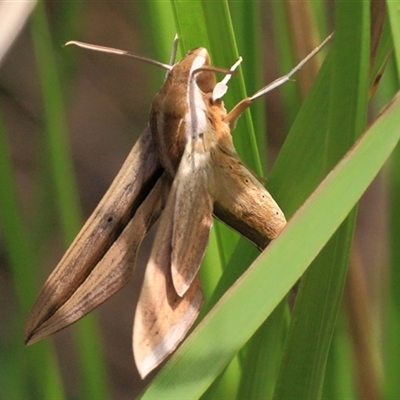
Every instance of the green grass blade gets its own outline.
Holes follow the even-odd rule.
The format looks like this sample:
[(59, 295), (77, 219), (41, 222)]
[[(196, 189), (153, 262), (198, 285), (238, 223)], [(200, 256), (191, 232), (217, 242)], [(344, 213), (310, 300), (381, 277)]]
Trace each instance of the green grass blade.
[[(37, 398), (48, 400), (64, 398), (64, 392), (55, 355), (51, 343), (40, 343), (36, 349), (27, 349), (23, 344), (23, 331), (27, 314), (35, 297), (35, 288), (33, 284), (36, 280), (35, 271), (32, 266), (37, 265), (37, 256), (34, 250), (34, 245), (31, 234), (27, 230), (23, 220), (23, 214), (19, 206), (14, 177), (1, 117), (0, 114), (0, 179), (1, 185), (0, 208), (0, 224), (6, 252), (12, 274), (18, 302), (16, 317), (10, 327), (12, 334), (1, 346), (2, 359), (1, 380), (2, 394), (7, 398), (15, 398), (19, 395), (26, 399), (35, 392)], [(34, 384), (29, 391), (26, 383), (29, 379)], [(37, 367), (42, 364), (42, 368)]]
[(69, 153), (68, 135), (60, 82), (50, 40), (50, 34), (47, 28), (47, 23), (43, 7), (38, 7), (33, 14), (31, 22), (33, 39), (43, 97), (45, 129), (45, 141), (47, 148), (48, 165), (50, 163), (55, 188), (56, 200), (60, 213), (60, 217), (67, 244), (73, 239), (81, 223), (78, 197), (74, 182), (73, 171)]
[(390, 279), (389, 304), (384, 331), (384, 335), (385, 374), (385, 398), (390, 399), (394, 399), (400, 396), (400, 383), (398, 377), (400, 353), (400, 297), (399, 293), (400, 277), (399, 262), (400, 264), (400, 250), (399, 246), (400, 234), (400, 227), (398, 222), (400, 219), (400, 210), (399, 206), (400, 202), (400, 146), (397, 147), (390, 161), (390, 195), (389, 202), (390, 206), (389, 215), (389, 226), (390, 234), (389, 238), (390, 252)]
[(329, 354), (324, 381), (323, 394), (323, 399), (351, 399), (356, 398), (354, 388), (354, 380), (355, 376), (353, 352), (352, 351), (351, 344), (348, 337), (348, 330), (344, 320), (343, 315), (339, 315)]
[[(262, 2), (257, 2), (237, 1), (229, 3), (233, 26), (235, 27), (235, 35), (239, 54), (243, 57), (243, 61), (240, 67), (243, 74), (245, 84), (248, 96), (252, 94), (269, 82), (264, 82), (263, 72), (264, 68), (262, 55), (265, 44), (262, 35), (261, 25), (262, 7)], [(261, 161), (263, 171), (267, 172), (267, 146), (265, 108), (265, 99), (261, 98), (252, 104), (251, 113), (257, 144), (259, 150), (258, 155)], [(238, 131), (238, 135), (246, 135), (245, 131)]]
[(279, 369), (284, 343), (284, 339), (287, 334), (289, 319), (289, 312), (286, 300), (284, 300), (276, 307), (268, 318), (257, 331), (245, 347), (245, 358), (242, 362), (242, 378), (237, 399), (268, 399), (272, 398)]
[[(74, 180), (73, 170), (69, 147), (66, 120), (61, 89), (60, 79), (58, 75), (44, 8), (42, 4), (33, 13), (31, 23), (33, 41), (42, 91), (44, 108), (44, 120), (45, 124), (44, 139), (46, 163), (43, 163), (49, 172), (54, 190), (54, 196), (66, 244), (71, 243), (81, 224), (81, 219), (78, 198)], [(77, 344), (80, 349), (79, 353), (82, 378), (82, 392), (89, 398), (106, 398), (107, 389), (104, 365), (99, 351), (101, 347), (97, 330), (97, 324), (93, 314), (78, 323), (76, 328), (77, 336)]]
[[(147, 2), (143, 4), (143, 28), (146, 35), (146, 55), (157, 60), (168, 63), (171, 52), (173, 40), (176, 33), (173, 14), (170, 2)], [(154, 76), (156, 77), (154, 85), (154, 93), (160, 88), (159, 76), (159, 71), (154, 71)], [(175, 61), (179, 60), (182, 56), (178, 53)], [(149, 52), (147, 52), (148, 47)]]
[[(271, 6), (273, 11), (273, 22), (276, 46), (277, 50), (280, 54), (279, 61), (279, 71), (283, 74), (288, 72), (296, 64), (293, 54), (292, 43), (290, 39), (290, 29), (285, 10), (286, 4), (283, 2), (273, 2)], [(296, 116), (301, 104), (299, 89), (297, 85), (289, 83), (280, 88), (282, 99), (282, 105), (285, 115), (285, 122), (288, 131)]]
[(394, 51), (396, 63), (397, 68), (398, 76), (400, 76), (400, 16), (398, 8), (398, 3), (396, 2), (387, 1), (388, 14), (392, 35), (394, 46)]
[(383, 26), (381, 38), (376, 54), (371, 74), (370, 81), (370, 85), (371, 87), (379, 74), (383, 72), (383, 70), (386, 66), (391, 54), (391, 50), (393, 49), (393, 42), (390, 30), (390, 25), (387, 19)]
[[(355, 212), (353, 212), (320, 254), (302, 279), (293, 314), (293, 322), (290, 328), (274, 398), (281, 399), (296, 397), (300, 399), (320, 398), (325, 372), (325, 368), (347, 271), (348, 260), (355, 220)], [(336, 9), (335, 39), (334, 38), (331, 92), (327, 122), (329, 124), (325, 136), (325, 145), (322, 152), (315, 156), (323, 167), (324, 173), (328, 172), (341, 156), (346, 152), (365, 126), (367, 105), (369, 76), (369, 4), (338, 2)]]
[[(400, 257), (400, 250), (399, 246), (400, 234), (399, 222), (400, 216), (400, 210), (399, 206), (400, 202), (400, 146), (397, 146), (390, 162), (390, 195), (389, 202), (390, 206), (389, 215), (389, 230), (390, 234), (389, 238), (390, 248), (390, 300), (386, 323), (384, 329), (384, 336), (385, 344), (384, 348), (386, 365), (385, 366), (385, 398), (390, 399), (400, 397), (400, 383), (398, 377), (400, 353), (400, 295), (399, 291), (400, 279), (400, 271), (399, 267)], [(400, 17), (397, 2), (386, 2), (388, 9), (388, 13), (393, 40), (396, 71), (397, 85), (400, 80)]]
[[(284, 301), (273, 313), (255, 334), (254, 343), (250, 342), (243, 365), (242, 384), (239, 398), (271, 398), (274, 390), (282, 355), (284, 338), (286, 337), (288, 321), (289, 321), (287, 305)], [(302, 4), (300, 9), (294, 4), (276, 3), (271, 4), (274, 14), (273, 22), (274, 26), (274, 36), (277, 42), (276, 49), (280, 63), (280, 76), (291, 69), (296, 63), (295, 59), (299, 56), (299, 51), (294, 47), (298, 41), (296, 33), (296, 27), (291, 26), (293, 15), (300, 11), (303, 15), (297, 17), (302, 21), (310, 22), (302, 28), (303, 39), (300, 53), (304, 52), (304, 43), (319, 35), (316, 31), (316, 25), (311, 17), (311, 4)], [(301, 105), (301, 90), (313, 70), (312, 65), (308, 64), (304, 67), (303, 76), (300, 74), (293, 79), (297, 82), (289, 82), (279, 89), (284, 100), (282, 105), (286, 123), (291, 124)], [(263, 338), (263, 346), (258, 345), (257, 337)], [(288, 198), (293, 197), (293, 192), (285, 194)], [(311, 63), (317, 62), (314, 58)], [(256, 359), (259, 366), (255, 365)]]

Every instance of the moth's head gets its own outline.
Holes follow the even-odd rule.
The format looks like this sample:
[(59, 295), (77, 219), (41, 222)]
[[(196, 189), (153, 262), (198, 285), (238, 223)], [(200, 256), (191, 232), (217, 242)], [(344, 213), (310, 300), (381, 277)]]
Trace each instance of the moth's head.
[(202, 57), (205, 61), (207, 66), (208, 65), (210, 64), (210, 58), (207, 49), (203, 47), (199, 47), (191, 50), (187, 53), (185, 57), (191, 57), (189, 56), (196, 57)]
[(208, 93), (212, 92), (216, 83), (215, 73), (211, 71), (200, 71), (196, 72), (196, 70), (206, 67), (211, 65), (210, 58), (207, 49), (201, 47), (190, 50), (184, 58), (174, 66), (173, 70), (174, 74), (179, 75), (187, 79), (187, 83), (194, 73), (195, 74), (194, 78), (199, 89), (204, 93)]

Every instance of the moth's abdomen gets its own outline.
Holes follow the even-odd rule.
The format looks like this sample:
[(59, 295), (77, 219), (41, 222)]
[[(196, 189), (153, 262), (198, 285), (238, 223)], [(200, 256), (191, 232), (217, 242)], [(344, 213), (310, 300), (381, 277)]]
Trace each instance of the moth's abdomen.
[(262, 248), (271, 240), (277, 237), (286, 224), (286, 219), (281, 209), (269, 193), (246, 167), (237, 158), (218, 151), (218, 160), (213, 160), (215, 163), (215, 182), (217, 190), (215, 194), (215, 214), (223, 221)]

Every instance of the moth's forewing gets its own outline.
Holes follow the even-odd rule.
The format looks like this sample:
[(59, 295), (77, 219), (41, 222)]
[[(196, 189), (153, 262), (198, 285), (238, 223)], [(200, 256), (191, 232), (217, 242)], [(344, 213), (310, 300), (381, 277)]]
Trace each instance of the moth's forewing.
[[(212, 224), (213, 202), (212, 195), (214, 183), (213, 173), (210, 167), (209, 150), (205, 150), (202, 143), (193, 143), (193, 146), (189, 145), (183, 154), (180, 166), (174, 182), (177, 184), (172, 237), (171, 272), (175, 289), (179, 296), (183, 296), (190, 286), (198, 271), (206, 249)], [(196, 138), (194, 142), (201, 142), (202, 138)]]
[(147, 276), (152, 278), (152, 288), (147, 288), (142, 296), (140, 308), (136, 310), (133, 335), (133, 351), (135, 360), (140, 376), (144, 378), (174, 351), (193, 324), (199, 313), (203, 302), (203, 297), (200, 280), (197, 275), (183, 297), (178, 296), (174, 288), (171, 278), (170, 271), (161, 270), (153, 264), (148, 264), (146, 272)]
[(195, 277), (190, 287), (182, 297), (177, 294), (171, 278), (171, 251), (174, 215), (177, 190), (177, 185), (175, 180), (170, 192), (167, 203), (160, 220), (154, 243), (146, 269), (142, 288), (135, 315), (133, 333), (133, 351), (136, 364), (142, 379), (166, 358), (178, 345), (192, 325), (200, 310), (203, 300), (202, 292), (199, 278)]
[(58, 310), (32, 333), (30, 341), (34, 342), (55, 332), (71, 324), (85, 315), (129, 282), (135, 265), (137, 251), (143, 238), (158, 216), (162, 209), (169, 190), (163, 181), (159, 179), (150, 193), (138, 209), (133, 217), (128, 223), (120, 235), (85, 280)]
[[(148, 127), (136, 143), (111, 186), (64, 256), (43, 287), (30, 313), (25, 332), (26, 343), (32, 343), (72, 323), (108, 298), (128, 281), (133, 269), (135, 254), (141, 239), (153, 222), (157, 210), (150, 207), (158, 199), (154, 193), (142, 213), (135, 218), (139, 221), (139, 228), (125, 229), (128, 223), (132, 225), (139, 207), (149, 194), (161, 172)], [(126, 239), (134, 241), (128, 245)], [(107, 260), (111, 261), (107, 269)], [(126, 251), (126, 256), (120, 253)]]

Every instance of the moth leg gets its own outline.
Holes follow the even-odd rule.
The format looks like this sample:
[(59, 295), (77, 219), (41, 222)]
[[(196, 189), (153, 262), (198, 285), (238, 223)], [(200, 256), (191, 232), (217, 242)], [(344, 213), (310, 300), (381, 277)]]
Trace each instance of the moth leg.
[(224, 120), (228, 123), (232, 130), (235, 126), (237, 120), (240, 116), (250, 105), (252, 101), (262, 96), (285, 83), (290, 80), (290, 78), (324, 47), (333, 36), (333, 32), (318, 46), (302, 60), (288, 73), (278, 78), (258, 91), (250, 97), (244, 99), (237, 104), (227, 115)]
[(226, 116), (223, 121), (229, 125), (231, 132), (235, 127), (238, 119), (247, 108), (251, 105), (252, 101), (253, 100), (249, 97), (248, 97), (239, 102)]

